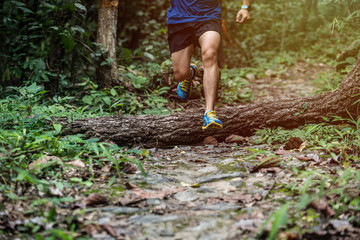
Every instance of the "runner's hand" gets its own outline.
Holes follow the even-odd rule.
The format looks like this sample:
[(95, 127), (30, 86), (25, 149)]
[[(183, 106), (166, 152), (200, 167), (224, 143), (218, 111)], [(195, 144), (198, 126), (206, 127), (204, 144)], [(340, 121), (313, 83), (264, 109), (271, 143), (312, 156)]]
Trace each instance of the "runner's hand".
[(236, 21), (240, 23), (245, 23), (249, 21), (250, 19), (250, 15), (248, 10), (246, 9), (241, 9), (238, 13), (236, 17)]

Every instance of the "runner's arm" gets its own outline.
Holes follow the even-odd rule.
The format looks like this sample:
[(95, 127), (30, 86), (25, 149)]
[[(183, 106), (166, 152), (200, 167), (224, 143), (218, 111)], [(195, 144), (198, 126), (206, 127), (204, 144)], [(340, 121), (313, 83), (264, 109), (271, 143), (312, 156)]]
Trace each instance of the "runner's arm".
[[(242, 8), (241, 8), (237, 14), (236, 19), (237, 22), (241, 23), (245, 23), (250, 20), (250, 14), (248, 9)], [(250, 4), (249, 0), (242, 0), (242, 5), (249, 6)]]

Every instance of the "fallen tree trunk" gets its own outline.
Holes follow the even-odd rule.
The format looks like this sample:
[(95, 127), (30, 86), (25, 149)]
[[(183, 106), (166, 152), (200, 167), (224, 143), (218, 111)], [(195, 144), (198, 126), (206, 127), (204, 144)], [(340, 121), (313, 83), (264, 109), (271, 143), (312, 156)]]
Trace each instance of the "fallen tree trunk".
[(251, 134), (257, 129), (268, 127), (280, 126), (286, 128), (294, 128), (309, 123), (319, 123), (323, 121), (323, 117), (331, 118), (334, 116), (348, 117), (349, 112), (353, 117), (359, 116), (359, 105), (357, 102), (360, 92), (360, 57), (353, 68), (336, 91), (307, 97), (288, 99), (279, 99), (253, 104), (234, 107), (224, 107), (217, 110), (218, 115), (223, 122), (225, 129), (219, 130), (203, 131), (201, 128), (204, 109), (187, 111), (170, 115), (160, 116), (145, 115), (143, 116), (119, 116), (77, 120), (63, 127), (67, 127), (65, 134), (70, 134), (81, 133), (88, 137), (96, 137), (102, 140), (110, 140), (121, 146), (141, 145), (145, 147), (184, 145), (196, 144), (203, 141), (204, 138), (211, 135), (215, 137), (218, 141), (222, 141), (228, 136), (232, 134), (247, 136)]

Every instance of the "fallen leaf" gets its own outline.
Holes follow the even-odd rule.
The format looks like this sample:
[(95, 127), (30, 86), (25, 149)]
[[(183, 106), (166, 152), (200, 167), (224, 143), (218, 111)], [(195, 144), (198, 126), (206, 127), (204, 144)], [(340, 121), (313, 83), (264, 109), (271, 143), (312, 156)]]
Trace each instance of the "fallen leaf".
[(107, 203), (107, 201), (106, 197), (96, 193), (93, 193), (91, 194), (86, 198), (85, 203), (86, 206), (92, 206), (100, 204)]
[(77, 168), (84, 168), (85, 166), (85, 164), (79, 159), (76, 160), (68, 162), (65, 163), (68, 165), (70, 165)]
[(109, 173), (110, 171), (110, 167), (107, 165), (105, 165), (102, 169), (101, 167), (101, 171), (105, 173)]
[(136, 195), (138, 198), (143, 199), (154, 198), (163, 199), (178, 192), (185, 190), (186, 189), (180, 188), (166, 188), (162, 190), (158, 191), (150, 190), (145, 190), (141, 189), (135, 185), (129, 182), (127, 182), (126, 181), (125, 186), (128, 190), (131, 190), (132, 194)]
[(322, 200), (316, 200), (312, 202), (307, 206), (315, 210), (319, 211), (323, 214), (328, 217), (331, 217), (335, 215), (335, 211), (331, 208), (325, 200), (321, 199)]
[(163, 199), (178, 192), (182, 191), (185, 189), (179, 188), (169, 189), (169, 188), (159, 191), (146, 191), (142, 189), (138, 188), (133, 188), (135, 189), (131, 189), (132, 193), (138, 197), (142, 199), (154, 198)]
[(63, 195), (62, 191), (59, 189), (54, 187), (50, 187), (49, 190), (52, 196), (55, 196), (62, 197)]
[(268, 168), (275, 167), (280, 165), (281, 160), (282, 159), (273, 157), (270, 157), (266, 158), (261, 158), (260, 161), (261, 161), (260, 163), (256, 165), (251, 168), (250, 173), (256, 172), (263, 168)]
[(129, 189), (138, 188), (136, 185), (129, 182), (126, 182), (125, 185), (126, 189), (131, 190)]
[(286, 155), (291, 153), (292, 152), (282, 149), (279, 150), (274, 153), (277, 155)]
[(132, 164), (127, 162), (123, 162), (121, 163), (120, 164), (121, 170), (123, 173), (130, 174), (134, 174), (137, 170), (137, 169), (134, 164)]
[(261, 219), (241, 219), (236, 223), (235, 222), (234, 227), (239, 228), (239, 229), (253, 232), (258, 231), (259, 228), (263, 222), (263, 220)]
[(208, 137), (206, 137), (203, 142), (204, 145), (212, 145), (216, 146), (220, 144), (218, 142), (214, 137), (210, 136)]
[(309, 154), (307, 154), (306, 157), (308, 157), (315, 161), (316, 162), (320, 162), (321, 160), (319, 156), (319, 155), (311, 153)]
[(99, 233), (100, 229), (100, 227), (96, 225), (92, 224), (90, 224), (83, 226), (81, 229), (81, 231), (86, 233), (91, 236), (95, 234)]
[(258, 201), (262, 199), (262, 196), (259, 194), (258, 193), (253, 195), (251, 194), (247, 194), (243, 192), (233, 195), (226, 196), (222, 197), (223, 200), (229, 202), (235, 202), (250, 203), (256, 201)]
[(282, 231), (279, 235), (279, 239), (290, 240), (295, 240), (299, 239), (299, 237), (297, 233), (283, 232)]
[(41, 170), (42, 166), (50, 163), (53, 161), (57, 162), (62, 160), (58, 157), (54, 156), (44, 156), (39, 158), (33, 162), (28, 165), (30, 166), (28, 166), (30, 170)]
[(196, 160), (191, 160), (191, 162), (198, 163), (208, 163), (208, 161), (203, 159), (194, 159)]
[(117, 233), (114, 227), (109, 224), (102, 224), (102, 226), (111, 236), (115, 238), (117, 237)]
[(307, 142), (305, 141), (302, 143), (301, 144), (297, 150), (300, 152), (302, 152), (306, 146), (307, 144)]
[(259, 169), (259, 172), (262, 173), (277, 173), (281, 171), (282, 169), (278, 167), (272, 167), (270, 168), (263, 168)]
[(241, 136), (235, 135), (231, 135), (229, 136), (225, 139), (225, 143), (238, 143), (243, 144), (241, 143), (246, 143), (246, 138), (245, 138)]
[(126, 197), (120, 198), (116, 200), (119, 204), (119, 205), (124, 206), (126, 206), (141, 202), (143, 199), (140, 198), (135, 196), (136, 197)]
[(201, 183), (194, 183), (190, 184), (190, 183), (181, 182), (180, 184), (184, 187), (194, 187), (195, 188), (200, 187)]
[(294, 149), (298, 150), (303, 142), (300, 138), (295, 137), (291, 137), (285, 145), (283, 149), (286, 150), (296, 150)]
[(2, 193), (0, 193), (0, 203), (2, 203), (4, 199)]
[(312, 161), (313, 159), (309, 157), (305, 156), (295, 156), (298, 160), (305, 161)]

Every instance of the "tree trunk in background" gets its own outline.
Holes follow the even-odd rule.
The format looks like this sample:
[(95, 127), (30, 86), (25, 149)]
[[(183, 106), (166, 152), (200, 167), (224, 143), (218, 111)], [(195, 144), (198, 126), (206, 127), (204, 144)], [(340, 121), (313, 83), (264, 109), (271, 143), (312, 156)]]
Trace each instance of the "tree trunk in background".
[(110, 58), (112, 59), (112, 63), (107, 65), (102, 64), (98, 67), (98, 71), (97, 73), (100, 85), (103, 87), (108, 86), (118, 85), (120, 79), (117, 67), (116, 47), (117, 33), (117, 28), (118, 0), (98, 0), (98, 18), (97, 41), (103, 50), (107, 51), (106, 57), (99, 62), (102, 62)]
[(217, 110), (218, 115), (223, 122), (224, 126), (223, 130), (202, 131), (201, 127), (202, 123), (203, 109), (189, 111), (163, 116), (154, 116), (150, 115), (138, 116), (119, 116), (77, 120), (71, 123), (64, 121), (62, 123), (67, 129), (63, 134), (74, 134), (81, 133), (88, 137), (95, 137), (104, 140), (110, 140), (121, 146), (126, 146), (139, 145), (145, 147), (152, 147), (196, 144), (202, 142), (204, 138), (210, 135), (216, 137), (218, 141), (222, 141), (228, 136), (232, 134), (236, 134), (244, 136), (250, 136), (256, 129), (279, 126), (286, 128), (294, 128), (309, 123), (318, 123), (323, 122), (323, 116), (330, 119), (334, 116), (349, 117), (348, 112), (355, 118), (359, 115), (359, 103), (356, 102), (360, 99), (360, 57), (356, 64), (344, 80), (336, 91), (313, 96), (299, 98), (285, 99), (280, 99), (247, 105), (243, 105), (236, 107), (225, 107)]
[(305, 32), (306, 30), (308, 19), (309, 18), (312, 6), (312, 0), (305, 0), (305, 1), (302, 13), (302, 21), (301, 19), (300, 24), (299, 31), (301, 32)]

